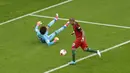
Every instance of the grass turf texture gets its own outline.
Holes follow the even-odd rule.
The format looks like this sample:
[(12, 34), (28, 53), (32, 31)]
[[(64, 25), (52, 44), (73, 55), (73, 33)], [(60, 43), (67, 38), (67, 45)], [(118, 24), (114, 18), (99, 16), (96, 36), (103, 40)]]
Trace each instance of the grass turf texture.
[(0, 17), (1, 15), (0, 22), (1, 22), (14, 18), (28, 13), (41, 9), (49, 6), (60, 2), (64, 1), (66, 0), (19, 0), (21, 1), (17, 0), (0, 0), (0, 10), (1, 8), (0, 13)]
[[(64, 31), (59, 34), (60, 41), (54, 45), (49, 47), (45, 44), (40, 43), (34, 31), (34, 27), (36, 22), (39, 20), (44, 21), (44, 25), (45, 25), (51, 21), (51, 19), (40, 18), (34, 17), (29, 16), (4, 25), (0, 26), (0, 34), (1, 32), (0, 41), (0, 73), (43, 73), (43, 72), (61, 65), (70, 61), (71, 59), (71, 50), (70, 50), (72, 43), (74, 40), (74, 36), (70, 36), (71, 30), (72, 32), (72, 27), (70, 26)], [(100, 1), (88, 0), (75, 0), (71, 3), (70, 3), (42, 12), (41, 12), (37, 14), (43, 15), (47, 15), (54, 16), (57, 11), (61, 17), (67, 17), (65, 18), (74, 17), (81, 20), (87, 20), (91, 21), (116, 24), (129, 26), (130, 23), (126, 20), (129, 20), (129, 14), (126, 13), (129, 11), (126, 7), (130, 7), (130, 5), (126, 5), (128, 4), (127, 0), (122, 1), (118, 0), (118, 4), (117, 2), (116, 4), (117, 0), (115, 0), (115, 2), (111, 0)], [(108, 73), (112, 72), (123, 73), (121, 72), (129, 73), (130, 71), (128, 68), (130, 64), (129, 63), (130, 59), (128, 57), (130, 44), (129, 44), (122, 46), (113, 50), (103, 54), (102, 59), (99, 59), (98, 56), (97, 56), (90, 58), (78, 63), (74, 66), (69, 66), (63, 69), (53, 72), (56, 73), (73, 73), (71, 72), (80, 73), (78, 72), (85, 73), (89, 72), (94, 73), (99, 73), (104, 72)], [(90, 47), (94, 49), (98, 49), (102, 50), (115, 45), (123, 42), (130, 39), (130, 35), (129, 34), (130, 30), (111, 27), (100, 26), (87, 24), (80, 23), (86, 33), (87, 41)], [(26, 7), (19, 13), (25, 12), (26, 13), (33, 11), (33, 8), (38, 9), (43, 8), (43, 6), (37, 5), (31, 8), (30, 8), (35, 3), (31, 2), (30, 7), (28, 8), (21, 4), (22, 6), (20, 7)], [(62, 26), (62, 25), (67, 22), (63, 21), (58, 20), (52, 27), (51, 26), (50, 33)], [(78, 48), (76, 57), (77, 59), (85, 56), (89, 54), (81, 51), (83, 50), (79, 49)], [(60, 56), (59, 51), (63, 48), (66, 49), (69, 53), (65, 56)], [(16, 10), (14, 8), (14, 12), (13, 16), (15, 17), (23, 14), (15, 13)], [(3, 22), (11, 17), (4, 17), (0, 19)], [(50, 3), (48, 0), (47, 6), (57, 3), (55, 1)], [(118, 11), (118, 10), (117, 6), (124, 10)], [(41, 1), (41, 5), (45, 5), (43, 0), (43, 4)], [(113, 12), (118, 13), (113, 16)], [(78, 8), (75, 6), (79, 6)], [(14, 0), (10, 1), (13, 2)], [(121, 2), (120, 7), (119, 5)], [(3, 14), (1, 15), (4, 15), (4, 11)], [(6, 11), (4, 8), (3, 11), (5, 10)]]

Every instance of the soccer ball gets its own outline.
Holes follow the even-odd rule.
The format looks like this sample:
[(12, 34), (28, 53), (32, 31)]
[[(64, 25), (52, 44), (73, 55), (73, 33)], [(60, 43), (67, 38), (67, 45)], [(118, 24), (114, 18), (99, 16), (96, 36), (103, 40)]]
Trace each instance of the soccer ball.
[(61, 49), (63, 50), (60, 50), (60, 55), (63, 56), (67, 54), (67, 51), (65, 49)]

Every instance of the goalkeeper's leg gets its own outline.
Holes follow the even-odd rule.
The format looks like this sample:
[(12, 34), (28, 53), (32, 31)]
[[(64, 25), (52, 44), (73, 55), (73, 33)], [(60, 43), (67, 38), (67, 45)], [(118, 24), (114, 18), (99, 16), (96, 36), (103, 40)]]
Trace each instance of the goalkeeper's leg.
[(54, 32), (57, 34), (58, 34), (66, 28), (69, 24), (69, 22), (66, 23), (66, 24)]
[(54, 31), (53, 33), (49, 35), (49, 39), (52, 40), (53, 40), (56, 35), (56, 33)]
[(49, 29), (58, 19), (58, 15), (57, 13), (55, 17), (48, 25)]
[(69, 24), (69, 22), (66, 23), (66, 24), (51, 34), (49, 36), (50, 41), (51, 40), (58, 34), (66, 28)]
[(63, 26), (51, 34), (50, 33), (49, 38), (50, 40), (55, 39), (53, 38), (67, 27)]

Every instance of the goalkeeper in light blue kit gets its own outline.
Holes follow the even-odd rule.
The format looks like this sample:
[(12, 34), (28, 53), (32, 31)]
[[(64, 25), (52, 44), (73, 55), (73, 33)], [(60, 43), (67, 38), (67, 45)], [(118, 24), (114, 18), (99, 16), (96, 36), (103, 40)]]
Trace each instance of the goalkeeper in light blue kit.
[[(62, 31), (69, 25), (69, 22), (66, 23), (65, 25), (58, 29), (59, 29), (53, 32), (52, 34), (48, 35), (48, 31), (50, 27), (58, 20), (58, 14), (56, 14), (55, 18), (47, 26), (41, 26), (39, 30), (38, 28), (42, 23), (41, 21), (38, 22), (38, 21), (36, 27), (35, 27), (35, 31), (38, 37), (38, 38), (42, 43), (47, 43), (48, 46), (53, 45), (55, 42), (57, 42), (59, 39), (58, 37), (55, 37), (58, 34)], [(53, 39), (55, 39), (53, 40)], [(55, 38), (54, 37), (55, 37)]]

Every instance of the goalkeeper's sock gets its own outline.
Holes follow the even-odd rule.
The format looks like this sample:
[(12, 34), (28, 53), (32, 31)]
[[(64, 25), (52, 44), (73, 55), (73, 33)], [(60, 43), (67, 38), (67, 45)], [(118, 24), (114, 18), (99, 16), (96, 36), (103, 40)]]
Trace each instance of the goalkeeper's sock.
[(48, 25), (48, 27), (50, 27), (57, 21), (59, 17), (58, 16), (58, 12), (55, 17)]
[(58, 13), (56, 13), (56, 15), (54, 19), (56, 21), (57, 21), (59, 17), (58, 18)]
[(97, 53), (97, 51), (95, 50), (90, 49), (92, 48), (88, 48), (84, 51), (89, 52)]
[(56, 21), (55, 19), (51, 21), (48, 25), (49, 29)]
[(56, 33), (57, 34), (58, 34), (66, 28), (67, 27), (63, 26), (54, 32)]
[(75, 54), (76, 54), (75, 50), (72, 50), (72, 61), (75, 62)]
[(63, 26), (67, 27), (69, 25), (69, 21)]
[(66, 24), (54, 32), (57, 34), (58, 34), (66, 28), (69, 24), (69, 22), (66, 23)]

